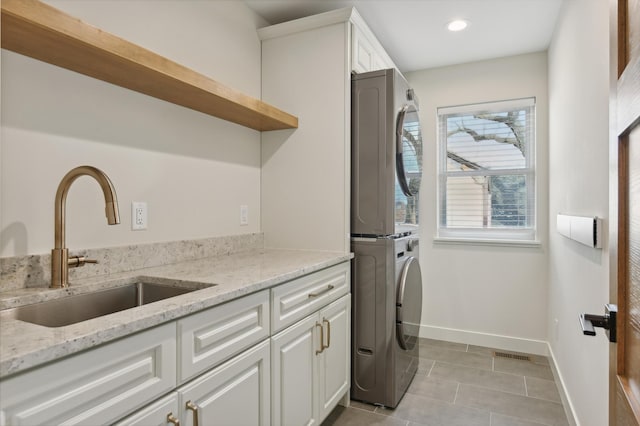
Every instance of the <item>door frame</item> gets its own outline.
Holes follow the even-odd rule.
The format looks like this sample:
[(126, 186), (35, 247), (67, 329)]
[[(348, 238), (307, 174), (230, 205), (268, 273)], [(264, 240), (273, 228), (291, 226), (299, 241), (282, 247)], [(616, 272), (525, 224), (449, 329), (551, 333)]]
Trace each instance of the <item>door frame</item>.
[[(618, 204), (620, 188), (618, 184), (619, 162), (619, 146), (616, 117), (617, 91), (618, 67), (618, 0), (610, 0), (609, 11), (610, 34), (609, 45), (609, 62), (610, 66), (609, 74), (609, 191), (609, 283), (610, 303), (618, 303), (618, 282), (619, 220), (619, 208)], [(615, 404), (616, 393), (618, 344), (609, 344), (609, 425), (615, 425), (615, 419), (616, 413)], [(623, 307), (619, 306), (618, 320), (622, 326), (623, 318)], [(625, 331), (620, 327), (617, 332), (621, 334)]]

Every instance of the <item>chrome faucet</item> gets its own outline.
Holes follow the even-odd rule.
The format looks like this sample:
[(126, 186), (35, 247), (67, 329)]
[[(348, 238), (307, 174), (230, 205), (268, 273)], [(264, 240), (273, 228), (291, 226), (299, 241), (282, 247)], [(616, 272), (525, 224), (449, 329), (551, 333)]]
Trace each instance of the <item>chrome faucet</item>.
[(74, 267), (81, 266), (87, 263), (97, 263), (95, 260), (87, 259), (83, 256), (69, 257), (68, 249), (65, 246), (65, 225), (66, 199), (68, 191), (72, 183), (79, 177), (85, 175), (93, 177), (101, 186), (105, 200), (105, 208), (107, 220), (109, 225), (114, 225), (120, 223), (117, 199), (115, 188), (106, 174), (97, 168), (89, 166), (80, 166), (73, 169), (66, 174), (61, 181), (56, 192), (55, 203), (55, 245), (51, 255), (51, 283), (50, 288), (59, 288), (68, 286), (68, 267)]

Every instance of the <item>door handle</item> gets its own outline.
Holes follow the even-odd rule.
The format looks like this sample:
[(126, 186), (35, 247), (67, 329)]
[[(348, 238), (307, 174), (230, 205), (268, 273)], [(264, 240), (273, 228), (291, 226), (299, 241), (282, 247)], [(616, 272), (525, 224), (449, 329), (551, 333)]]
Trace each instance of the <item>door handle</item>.
[(171, 413), (170, 412), (167, 416), (167, 423), (170, 423), (176, 426), (180, 426), (180, 421)]
[(315, 326), (319, 328), (320, 330), (320, 349), (315, 351), (316, 355), (317, 355), (323, 352), (325, 348), (324, 345), (324, 340), (323, 325), (317, 322), (316, 322)]
[(617, 342), (617, 336), (616, 334), (617, 330), (616, 324), (617, 316), (617, 305), (613, 304), (605, 304), (605, 315), (584, 314), (580, 314), (579, 318), (582, 330), (585, 335), (595, 336), (596, 334), (594, 327), (600, 327), (605, 329), (608, 338), (610, 342)]
[(325, 346), (323, 346), (323, 350), (330, 347), (331, 341), (331, 325), (330, 321), (324, 318), (323, 319), (323, 323), (326, 323), (327, 325), (327, 345)]
[(193, 419), (194, 417), (193, 425), (195, 426), (199, 426), (199, 413), (198, 406), (191, 401), (186, 402), (186, 409), (191, 410), (193, 413)]
[(308, 294), (308, 298), (312, 298), (317, 297), (334, 289), (334, 286), (332, 285), (328, 285), (326, 288), (320, 291), (314, 293), (310, 293)]

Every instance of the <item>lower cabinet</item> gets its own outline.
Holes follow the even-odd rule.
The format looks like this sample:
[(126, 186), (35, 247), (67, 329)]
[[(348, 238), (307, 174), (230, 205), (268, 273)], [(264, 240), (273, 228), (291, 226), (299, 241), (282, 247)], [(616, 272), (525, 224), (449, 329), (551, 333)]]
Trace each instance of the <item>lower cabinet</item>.
[(169, 395), (153, 403), (115, 424), (114, 426), (164, 426), (172, 424), (178, 425), (181, 424), (179, 417), (180, 412), (177, 393), (174, 392)]
[(65, 424), (78, 425), (158, 426), (162, 425), (203, 426), (215, 425), (234, 426), (290, 426), (319, 424), (348, 392), (350, 384), (350, 323), (349, 264), (345, 262), (282, 284), (270, 290), (264, 290), (22, 373), (0, 380), (0, 426)]
[(218, 425), (250, 425), (261, 426), (270, 424), (270, 363), (269, 340), (266, 340), (178, 389), (174, 392), (117, 423), (116, 426), (182, 425), (193, 426)]
[(74, 355), (53, 363), (0, 380), (0, 422), (7, 426), (20, 425), (93, 425), (110, 424), (134, 410), (173, 390), (176, 385), (176, 347), (175, 324), (169, 323), (122, 339), (95, 349)]
[(318, 356), (319, 415), (322, 421), (333, 410), (341, 399), (348, 391), (350, 387), (350, 367), (351, 361), (350, 357), (351, 337), (351, 296), (347, 295), (322, 310), (320, 314), (324, 328), (326, 343), (323, 350)]
[(270, 364), (269, 341), (265, 341), (259, 344), (177, 390), (182, 413), (183, 425), (219, 425), (240, 426), (245, 425), (266, 426), (270, 425)]
[(349, 389), (350, 365), (349, 349), (350, 343), (350, 295), (346, 295), (316, 313), (294, 324), (271, 338), (272, 370), (272, 389), (271, 400), (273, 425), (310, 425), (319, 424), (337, 404)]

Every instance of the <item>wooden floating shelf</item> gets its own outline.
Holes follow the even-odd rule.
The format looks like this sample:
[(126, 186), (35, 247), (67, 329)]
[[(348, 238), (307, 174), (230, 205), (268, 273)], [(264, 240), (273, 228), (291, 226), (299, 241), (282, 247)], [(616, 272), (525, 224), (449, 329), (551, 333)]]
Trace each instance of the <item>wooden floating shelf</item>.
[(212, 79), (119, 37), (103, 31), (48, 5), (36, 0), (1, 0), (1, 44), (2, 48), (117, 85), (257, 130), (263, 131), (298, 128), (298, 118), (266, 103), (225, 86)]

